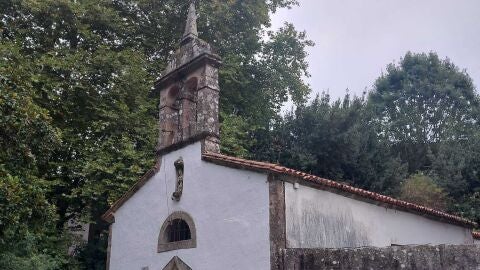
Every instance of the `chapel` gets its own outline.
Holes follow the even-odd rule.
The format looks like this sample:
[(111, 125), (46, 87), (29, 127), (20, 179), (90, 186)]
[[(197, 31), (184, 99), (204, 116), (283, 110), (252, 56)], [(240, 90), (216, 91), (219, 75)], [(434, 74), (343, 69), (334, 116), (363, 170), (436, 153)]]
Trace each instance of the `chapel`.
[(476, 223), (457, 216), (329, 180), (274, 164), (237, 158), (221, 154), (219, 144), (219, 98), (221, 92), (217, 73), (222, 64), (222, 59), (207, 42), (198, 37), (195, 4), (190, 4), (185, 30), (178, 49), (154, 86), (156, 95), (160, 97), (159, 116), (159, 135), (156, 153), (156, 164), (102, 216), (110, 224), (107, 268), (111, 270), (258, 269), (285, 269), (285, 257), (289, 250), (319, 248), (323, 249), (420, 245), (470, 245), (480, 236), (471, 232)]

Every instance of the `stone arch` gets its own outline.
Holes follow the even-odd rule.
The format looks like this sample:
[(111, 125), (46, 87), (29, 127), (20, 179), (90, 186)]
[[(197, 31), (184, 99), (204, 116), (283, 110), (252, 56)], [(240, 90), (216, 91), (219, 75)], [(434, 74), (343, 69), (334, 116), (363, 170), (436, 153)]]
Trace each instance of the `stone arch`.
[(188, 93), (192, 93), (192, 94), (196, 92), (198, 87), (198, 78), (196, 77), (190, 77), (185, 83), (185, 88)]
[(198, 77), (193, 76), (184, 81), (183, 85), (181, 101), (181, 112), (180, 125), (183, 137), (186, 138), (195, 135), (196, 130), (197, 112), (197, 105), (196, 103), (197, 99), (198, 81)]
[[(160, 229), (160, 233), (158, 239), (158, 246), (157, 253), (174, 250), (196, 248), (196, 228), (193, 219), (189, 214), (185, 212), (178, 211), (171, 214), (165, 221)], [(179, 228), (185, 229), (187, 225), (189, 231), (184, 236), (188, 237), (176, 237), (172, 238), (172, 234), (174, 235), (176, 234), (171, 231)]]
[(165, 105), (169, 106), (173, 106), (177, 100), (178, 97), (181, 89), (180, 89), (179, 85), (176, 84), (169, 88), (166, 96)]

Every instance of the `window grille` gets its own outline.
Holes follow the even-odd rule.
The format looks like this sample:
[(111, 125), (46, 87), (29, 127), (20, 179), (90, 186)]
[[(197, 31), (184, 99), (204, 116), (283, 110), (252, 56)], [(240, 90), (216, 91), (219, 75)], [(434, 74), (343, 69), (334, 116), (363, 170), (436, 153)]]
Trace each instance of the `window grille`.
[(160, 229), (160, 232), (158, 240), (158, 252), (164, 252), (173, 250), (184, 249), (196, 248), (196, 228), (193, 220), (191, 216), (184, 212), (178, 211), (180, 212), (173, 212), (170, 216), (166, 218), (163, 224)]
[(187, 240), (191, 239), (191, 234), (190, 229), (188, 225), (184, 220), (180, 219), (176, 219), (172, 221), (167, 230), (169, 236), (168, 239), (169, 242), (175, 242)]

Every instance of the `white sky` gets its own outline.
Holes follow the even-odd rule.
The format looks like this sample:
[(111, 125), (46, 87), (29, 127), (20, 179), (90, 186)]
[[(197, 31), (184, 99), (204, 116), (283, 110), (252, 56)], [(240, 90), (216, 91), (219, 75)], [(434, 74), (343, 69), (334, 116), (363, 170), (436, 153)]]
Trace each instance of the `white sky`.
[(310, 73), (312, 77), (307, 79), (313, 90), (313, 94), (328, 90), (333, 98), (343, 97), (346, 87), (352, 93), (361, 94), (365, 88), (371, 89), (374, 82), (388, 63), (399, 60), (407, 51), (418, 52), (436, 51), (441, 58), (449, 57), (459, 68), (467, 70), (473, 80), (478, 92), (480, 84), (480, 0), (300, 0), (300, 6), (279, 11), (274, 15), (272, 23), (274, 29), (280, 27), (284, 21), (292, 22), (299, 31), (306, 30), (308, 37), (317, 44), (309, 50)]

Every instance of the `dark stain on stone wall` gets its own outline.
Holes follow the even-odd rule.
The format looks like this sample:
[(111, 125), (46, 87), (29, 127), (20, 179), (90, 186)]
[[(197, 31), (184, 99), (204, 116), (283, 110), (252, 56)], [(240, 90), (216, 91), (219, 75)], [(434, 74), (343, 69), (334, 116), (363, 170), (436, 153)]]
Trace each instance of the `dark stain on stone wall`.
[(299, 215), (297, 215), (295, 209), (290, 209), (290, 213), (295, 216), (288, 222), (291, 222), (287, 233), (288, 237), (289, 247), (325, 248), (358, 247), (367, 246), (371, 245), (368, 235), (368, 231), (365, 225), (358, 221), (354, 220), (353, 215), (350, 209), (338, 209), (338, 212), (334, 214), (326, 214), (319, 210), (322, 208), (313, 203), (303, 203), (304, 206)]

